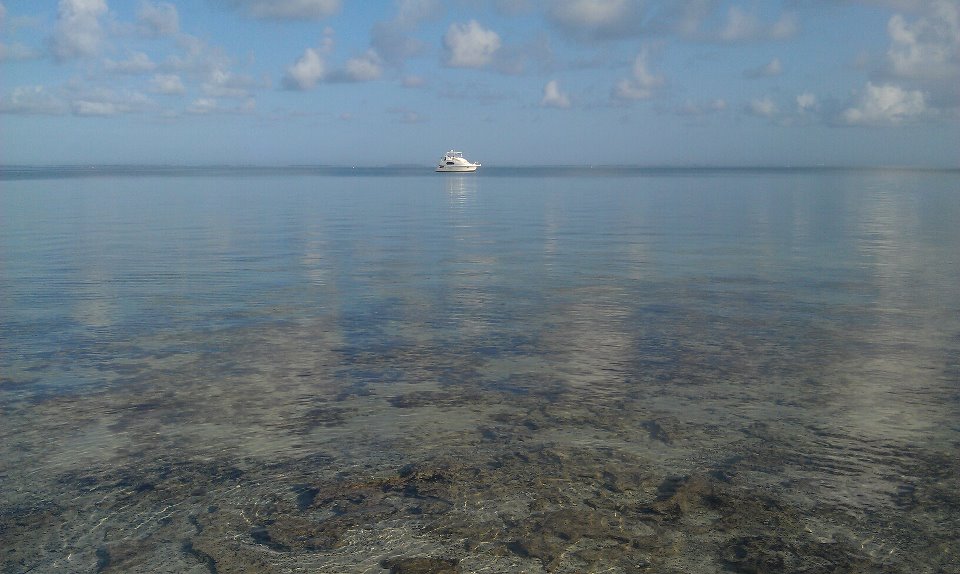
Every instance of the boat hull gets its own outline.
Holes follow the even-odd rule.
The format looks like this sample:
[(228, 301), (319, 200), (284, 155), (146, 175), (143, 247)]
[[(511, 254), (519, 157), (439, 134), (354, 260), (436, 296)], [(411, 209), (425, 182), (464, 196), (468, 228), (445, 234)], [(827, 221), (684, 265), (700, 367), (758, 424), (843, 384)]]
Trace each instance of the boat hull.
[(441, 166), (437, 167), (435, 171), (438, 172), (460, 173), (475, 172), (480, 165), (470, 165), (468, 166)]

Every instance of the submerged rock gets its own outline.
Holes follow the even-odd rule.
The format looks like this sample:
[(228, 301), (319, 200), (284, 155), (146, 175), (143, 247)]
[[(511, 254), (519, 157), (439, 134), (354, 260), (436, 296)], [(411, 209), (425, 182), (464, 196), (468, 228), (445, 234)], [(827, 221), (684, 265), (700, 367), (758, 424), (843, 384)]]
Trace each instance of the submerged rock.
[(449, 559), (426, 557), (405, 557), (388, 559), (381, 562), (381, 566), (385, 569), (389, 569), (390, 574), (460, 574), (462, 571), (457, 560)]

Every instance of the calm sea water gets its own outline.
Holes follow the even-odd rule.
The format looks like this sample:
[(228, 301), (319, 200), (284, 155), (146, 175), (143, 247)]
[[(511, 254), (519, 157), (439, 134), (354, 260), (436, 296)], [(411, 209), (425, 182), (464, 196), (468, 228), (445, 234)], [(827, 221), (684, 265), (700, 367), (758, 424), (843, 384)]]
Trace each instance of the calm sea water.
[(465, 177), (401, 169), (3, 168), (0, 182), (0, 572), (956, 572), (960, 563), (960, 171), (863, 170), (489, 169)]

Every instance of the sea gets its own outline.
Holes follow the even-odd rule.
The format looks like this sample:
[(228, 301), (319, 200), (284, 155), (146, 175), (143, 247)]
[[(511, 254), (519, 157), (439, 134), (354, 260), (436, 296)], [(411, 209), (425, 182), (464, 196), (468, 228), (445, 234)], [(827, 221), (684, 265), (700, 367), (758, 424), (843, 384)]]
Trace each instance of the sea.
[(377, 573), (944, 573), (960, 572), (960, 170), (812, 168), (484, 167), (475, 174), (435, 174), (427, 167), (328, 167), (10, 166), (0, 168), (0, 572)]

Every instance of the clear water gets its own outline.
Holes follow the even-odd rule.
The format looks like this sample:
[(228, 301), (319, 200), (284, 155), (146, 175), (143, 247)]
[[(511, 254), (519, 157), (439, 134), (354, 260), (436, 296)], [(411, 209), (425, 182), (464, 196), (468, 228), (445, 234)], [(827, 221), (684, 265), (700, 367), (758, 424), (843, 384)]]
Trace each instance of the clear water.
[(950, 572), (960, 565), (960, 171), (807, 170), (493, 169), (462, 177), (409, 169), (332, 169), (5, 168), (0, 174), (0, 571), (7, 572)]

